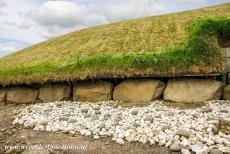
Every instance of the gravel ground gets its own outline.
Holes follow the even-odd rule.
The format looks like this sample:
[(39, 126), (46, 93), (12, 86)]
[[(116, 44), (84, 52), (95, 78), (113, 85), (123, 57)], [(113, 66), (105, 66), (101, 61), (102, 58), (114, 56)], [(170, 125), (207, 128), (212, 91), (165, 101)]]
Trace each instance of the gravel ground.
[[(73, 135), (66, 133), (49, 132), (41, 131), (36, 131), (29, 129), (24, 128), (19, 125), (12, 125), (12, 123), (15, 118), (15, 114), (29, 105), (13, 105), (7, 104), (9, 105), (0, 105), (0, 153), (16, 153), (29, 152), (29, 151), (33, 154), (35, 153), (35, 151), (25, 150), (7, 150), (4, 146), (17, 146), (15, 147), (41, 145), (48, 146), (46, 145), (54, 146), (71, 145), (79, 147), (81, 149), (65, 150), (55, 150), (51, 153), (64, 154), (77, 154), (75, 153), (84, 154), (143, 154), (168, 154), (170, 153), (168, 149), (164, 147), (150, 145), (150, 144), (133, 143), (129, 143), (122, 145), (116, 143), (112, 141), (110, 137), (101, 137), (98, 141), (89, 136), (83, 136), (77, 133)], [(38, 154), (47, 154), (47, 151), (42, 153), (41, 152)], [(80, 147), (83, 146), (83, 149)]]
[(79, 134), (95, 139), (110, 137), (115, 142), (121, 145), (129, 144), (134, 142), (138, 142), (144, 145), (148, 145), (166, 147), (175, 152), (181, 152), (185, 154), (192, 152), (204, 154), (214, 150), (218, 150), (226, 153), (230, 152), (230, 136), (221, 132), (218, 127), (220, 118), (230, 120), (230, 110), (229, 101), (207, 101), (204, 106), (200, 108), (183, 110), (165, 106), (163, 101), (155, 101), (146, 106), (140, 107), (128, 107), (114, 106), (110, 104), (118, 104), (118, 102), (111, 102), (113, 101), (94, 103), (68, 102), (62, 101), (64, 102), (57, 102), (31, 105), (24, 108), (24, 109), (15, 111), (16, 117), (12, 124), (20, 124), (25, 128), (29, 128), (38, 131), (43, 131), (59, 133), (68, 133), (72, 136)]

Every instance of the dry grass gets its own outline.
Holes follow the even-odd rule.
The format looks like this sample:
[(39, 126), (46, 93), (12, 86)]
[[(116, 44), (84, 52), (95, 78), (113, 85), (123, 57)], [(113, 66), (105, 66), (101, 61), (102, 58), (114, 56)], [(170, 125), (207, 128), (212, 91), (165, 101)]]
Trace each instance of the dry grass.
[[(50, 80), (53, 78), (59, 78), (63, 80), (67, 78), (71, 80), (77, 78), (87, 78), (83, 76), (87, 76), (90, 78), (107, 75), (108, 76), (131, 76), (139, 73), (132, 70), (139, 70), (134, 67), (127, 68), (107, 68), (103, 66), (98, 69), (86, 68), (78, 70), (74, 70), (54, 71), (60, 68), (68, 68), (68, 66), (80, 59), (84, 59), (85, 57), (105, 55), (111, 56), (126, 53), (152, 53), (161, 54), (166, 52), (168, 48), (176, 48), (183, 45), (188, 36), (188, 31), (187, 29), (191, 22), (197, 19), (210, 19), (218, 17), (224, 17), (229, 19), (230, 15), (230, 3), (226, 3), (224, 4), (207, 8), (177, 13), (131, 20), (85, 29), (67, 34), (63, 36), (52, 39), (22, 50), (0, 59), (0, 73), (5, 74), (1, 76), (1, 84), (8, 83), (26, 82), (30, 79), (28, 82), (39, 82), (45, 80)], [(159, 74), (164, 75), (164, 71), (162, 73), (156, 72), (157, 68), (146, 68), (142, 68), (143, 72), (139, 75), (149, 74), (154, 76)], [(209, 65), (214, 69), (211, 69), (210, 73), (218, 73), (222, 71), (222, 62), (220, 62), (215, 65)], [(51, 64), (52, 71), (39, 71), (41, 70), (38, 66), (44, 65)], [(192, 70), (188, 70), (188, 68), (184, 68), (179, 71), (182, 74), (189, 74)], [(209, 72), (200, 68), (202, 70), (195, 73), (199, 74), (208, 74)], [(34, 69), (33, 73), (27, 70), (30, 73), (22, 73), (26, 68)], [(174, 71), (172, 67), (171, 70), (165, 72), (169, 74)], [(117, 70), (116, 74), (111, 70)], [(13, 72), (16, 67), (17, 71)], [(150, 69), (150, 73), (146, 73)], [(200, 65), (206, 67), (205, 65)], [(7, 73), (8, 71), (12, 73)], [(19, 73), (14, 73), (18, 71)], [(174, 72), (173, 74), (178, 74)]]

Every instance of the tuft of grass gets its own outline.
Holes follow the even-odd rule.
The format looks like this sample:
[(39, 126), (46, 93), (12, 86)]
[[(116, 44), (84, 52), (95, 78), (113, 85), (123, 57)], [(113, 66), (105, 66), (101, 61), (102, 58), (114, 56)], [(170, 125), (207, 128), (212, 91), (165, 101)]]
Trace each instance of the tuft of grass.
[[(42, 43), (25, 49), (0, 59), (0, 84), (14, 83), (41, 82), (45, 80), (57, 79), (62, 80), (80, 78), (94, 78), (102, 76), (109, 77), (118, 75), (123, 76), (148, 75), (157, 76), (165, 74), (169, 76), (180, 74), (202, 73), (206, 74), (211, 73), (220, 73), (222, 70), (222, 59), (218, 42), (225, 40), (230, 40), (230, 3), (226, 3), (218, 6), (197, 10), (165, 15), (132, 20), (87, 29), (71, 33)], [(190, 66), (198, 66), (201, 71), (193, 71)]]

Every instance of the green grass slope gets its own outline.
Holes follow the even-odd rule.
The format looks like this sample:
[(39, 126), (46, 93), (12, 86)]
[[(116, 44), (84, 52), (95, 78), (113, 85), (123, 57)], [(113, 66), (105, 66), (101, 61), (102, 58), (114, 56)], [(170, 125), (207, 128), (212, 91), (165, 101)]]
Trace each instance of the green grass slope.
[(212, 74), (223, 72), (223, 62), (220, 51), (219, 42), (226, 40), (230, 40), (230, 3), (225, 3), (216, 6), (200, 9), (158, 16), (147, 17), (94, 27), (77, 31), (52, 39), (22, 50), (7, 56), (0, 59), (0, 84), (5, 85), (23, 83), (42, 83), (48, 81), (79, 80), (90, 78), (117, 77), (154, 76), (174, 76)]

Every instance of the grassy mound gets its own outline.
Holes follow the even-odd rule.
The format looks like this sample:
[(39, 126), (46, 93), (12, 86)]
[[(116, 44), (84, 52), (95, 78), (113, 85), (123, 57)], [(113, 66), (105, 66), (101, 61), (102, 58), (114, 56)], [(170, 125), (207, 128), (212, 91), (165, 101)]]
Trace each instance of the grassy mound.
[(0, 59), (0, 84), (5, 85), (9, 84), (28, 83), (36, 82), (41, 83), (47, 81), (79, 80), (89, 78), (118, 77), (151, 76), (176, 76), (191, 75), (212, 74), (221, 73), (223, 70), (223, 62), (220, 51), (219, 42), (226, 40), (230, 40), (230, 2), (224, 4), (202, 9), (188, 11), (177, 13), (131, 20), (90, 28), (70, 33), (60, 37), (52, 39), (22, 50)]

